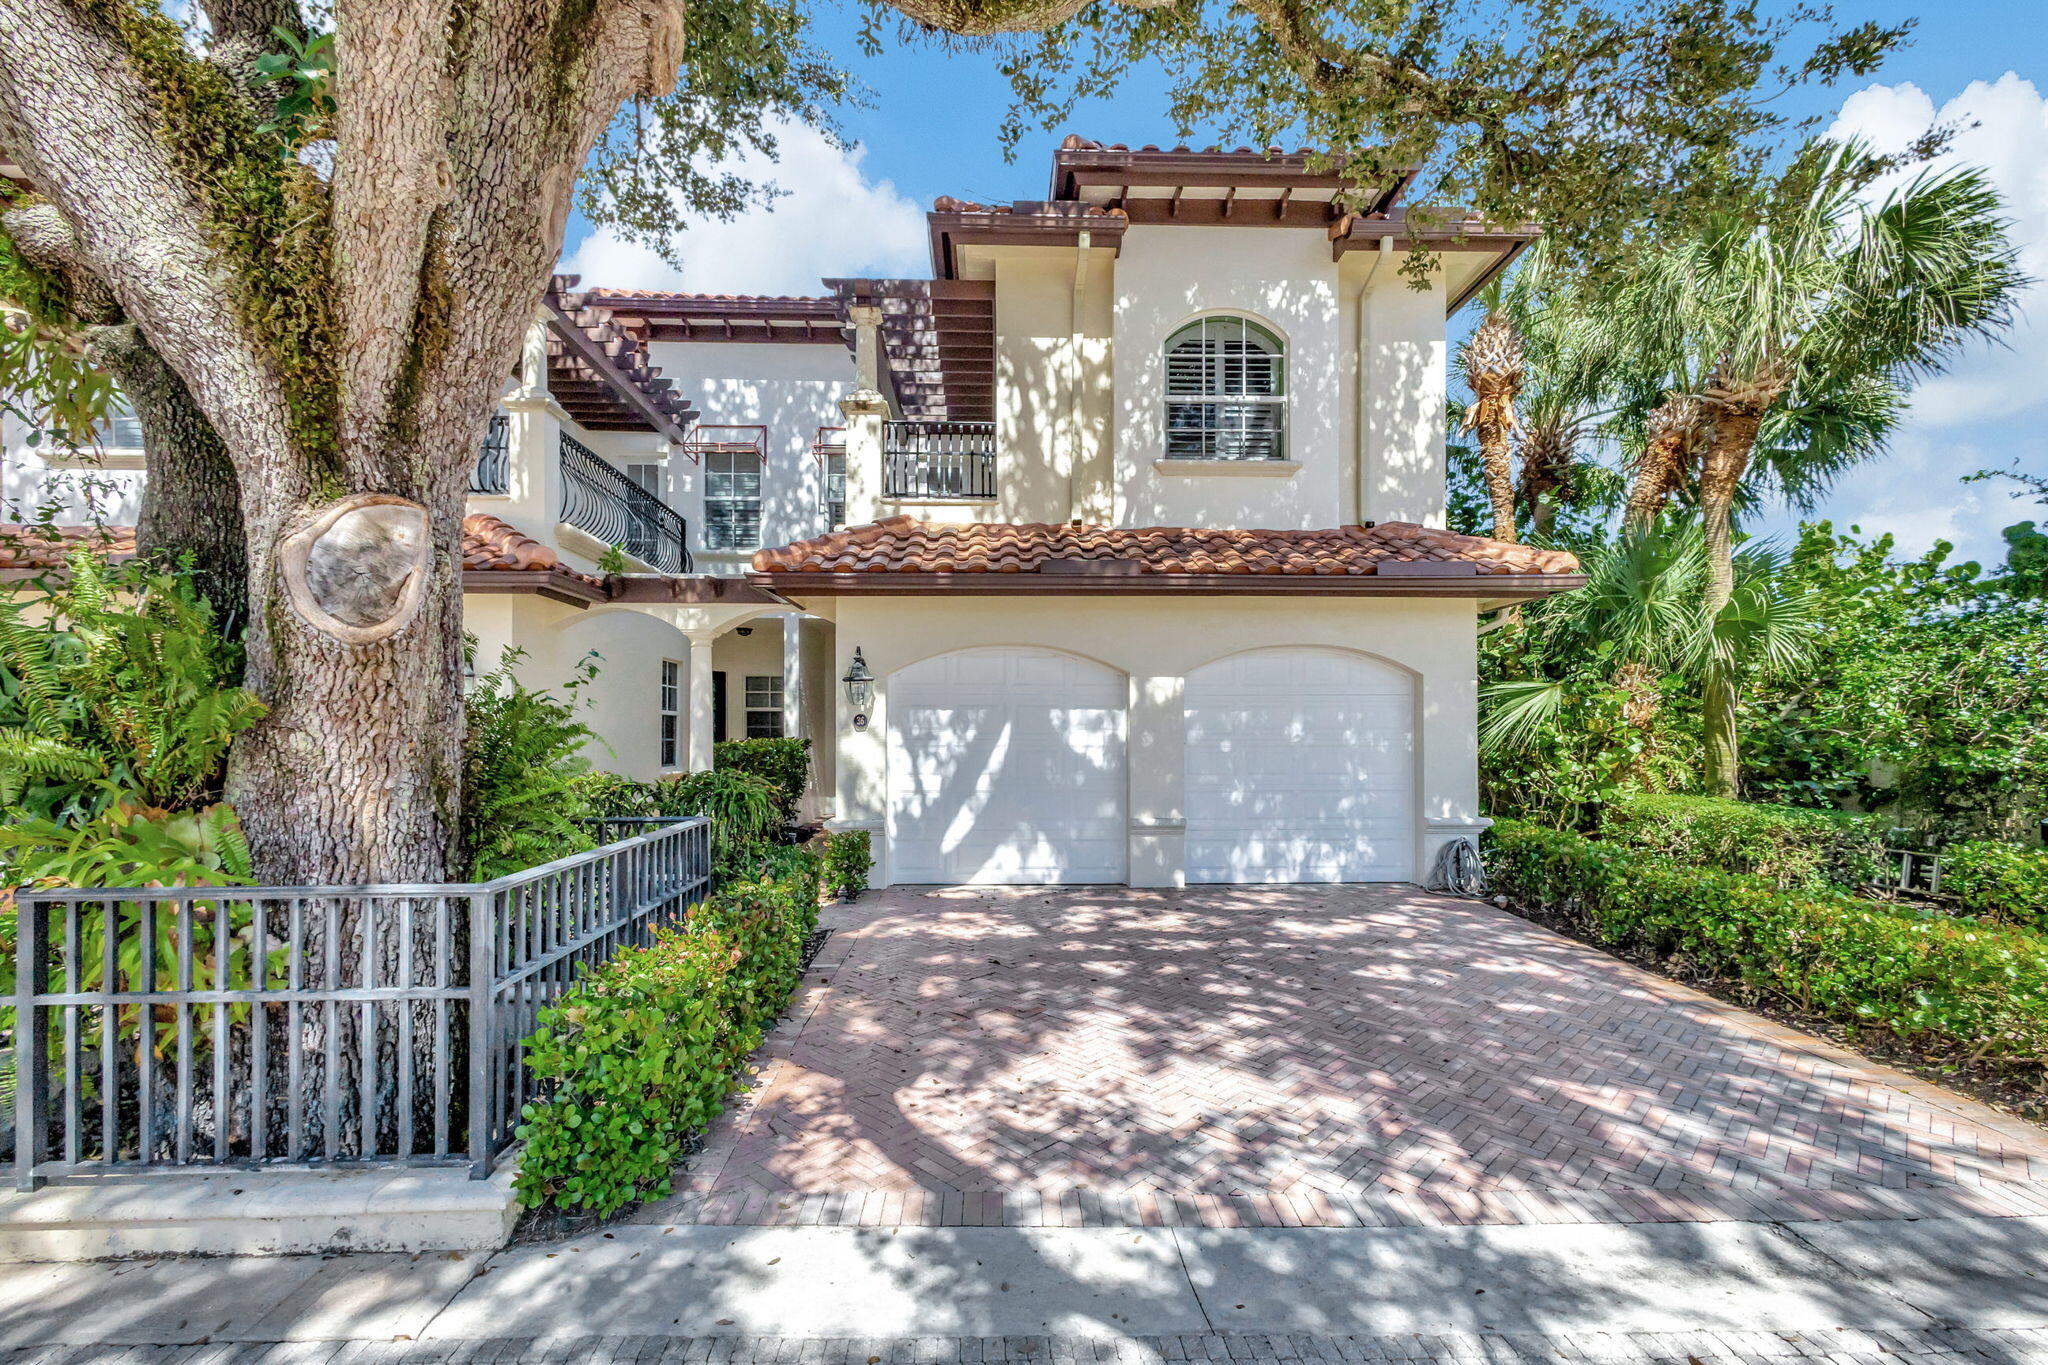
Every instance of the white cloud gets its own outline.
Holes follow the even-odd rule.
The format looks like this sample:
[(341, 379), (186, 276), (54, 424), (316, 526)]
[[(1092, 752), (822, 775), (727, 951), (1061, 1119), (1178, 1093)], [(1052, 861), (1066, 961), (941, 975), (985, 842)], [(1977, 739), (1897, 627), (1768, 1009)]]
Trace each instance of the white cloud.
[[(2010, 72), (1994, 82), (1976, 81), (1937, 108), (1930, 95), (1911, 83), (1870, 87), (1846, 99), (1829, 135), (1858, 135), (1881, 150), (1897, 151), (1937, 122), (1959, 127), (1949, 149), (1933, 166), (1981, 166), (2002, 195), (2023, 272), (2037, 281), (2021, 297), (2018, 320), (2003, 337), (1974, 344), (1942, 375), (1925, 380), (1915, 388), (1908, 417), (1892, 439), (1888, 455), (1851, 472), (1816, 511), (1842, 525), (1858, 522), (1868, 534), (1889, 530), (1898, 536), (1901, 550), (1919, 552), (1938, 538), (1956, 543), (1959, 556), (1996, 560), (2003, 555), (1998, 529), (2033, 513), (1992, 484), (1962, 485), (1961, 476), (1986, 467), (2048, 468), (2048, 438), (2040, 434), (2041, 412), (2048, 404), (2048, 198), (2048, 99), (2031, 83)], [(1919, 172), (1918, 168), (1898, 173), (1879, 193)]]
[(563, 259), (563, 272), (580, 275), (585, 287), (661, 289), (720, 293), (817, 294), (821, 277), (920, 274), (927, 270), (925, 212), (884, 179), (871, 180), (864, 170), (865, 148), (837, 149), (813, 129), (787, 125), (778, 131), (780, 160), (751, 155), (726, 168), (786, 192), (730, 221), (700, 219), (678, 226), (672, 237), (683, 264), (679, 271), (647, 247), (623, 240), (608, 227), (592, 232)]

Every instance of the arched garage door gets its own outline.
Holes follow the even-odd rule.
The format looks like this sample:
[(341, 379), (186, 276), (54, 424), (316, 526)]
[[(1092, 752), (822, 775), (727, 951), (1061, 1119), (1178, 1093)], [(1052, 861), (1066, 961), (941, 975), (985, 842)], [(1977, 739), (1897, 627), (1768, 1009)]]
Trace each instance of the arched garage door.
[(1126, 874), (1125, 756), (1126, 681), (1119, 672), (1053, 651), (1020, 646), (961, 650), (909, 666), (888, 679), (888, 840), (896, 882), (1037, 884), (1122, 882)]
[(1415, 839), (1413, 682), (1389, 665), (1337, 650), (1291, 648), (1254, 651), (1217, 661), (1191, 673), (1186, 681), (1186, 875), (1189, 882), (1350, 882), (1412, 879)]

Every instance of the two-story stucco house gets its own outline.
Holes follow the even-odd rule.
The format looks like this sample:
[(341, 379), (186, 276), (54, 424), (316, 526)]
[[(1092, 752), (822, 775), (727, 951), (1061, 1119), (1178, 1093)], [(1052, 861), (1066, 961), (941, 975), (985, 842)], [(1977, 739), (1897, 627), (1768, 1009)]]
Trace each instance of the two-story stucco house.
[[(994, 207), (941, 199), (930, 215), (930, 279), (830, 279), (817, 297), (773, 298), (614, 291), (558, 280), (478, 466), (464, 548), (467, 621), (485, 659), (516, 646), (533, 681), (557, 681), (589, 650), (604, 660), (591, 705), (600, 765), (642, 776), (707, 764), (716, 738), (789, 733), (814, 740), (814, 815), (874, 835), (876, 882), (1182, 883), (1419, 880), (1443, 844), (1478, 831), (1476, 632), (1481, 612), (1577, 585), (1571, 557), (1445, 532), (1446, 320), (1531, 239), (1529, 231), (1410, 224), (1399, 204), (1406, 179), (1367, 188), (1368, 208), (1340, 209), (1338, 176), (1311, 172), (1302, 155), (1123, 148), (1069, 138), (1055, 153), (1047, 198)], [(1402, 257), (1419, 237), (1442, 249), (1422, 290), (1401, 273)], [(10, 494), (53, 474), (10, 449)], [(612, 546), (634, 571), (598, 572)]]

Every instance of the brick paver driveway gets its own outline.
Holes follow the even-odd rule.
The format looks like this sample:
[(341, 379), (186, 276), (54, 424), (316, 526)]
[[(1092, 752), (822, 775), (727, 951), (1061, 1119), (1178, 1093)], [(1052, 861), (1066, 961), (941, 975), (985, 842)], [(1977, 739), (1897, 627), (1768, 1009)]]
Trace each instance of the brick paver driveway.
[(1380, 886), (1186, 890), (894, 888), (832, 912), (837, 931), (768, 1049), (754, 1092), (719, 1124), (673, 1199), (642, 1211), (643, 1220), (732, 1223), (1313, 1225), (1863, 1218), (1933, 1213), (2048, 1213), (2048, 1141), (2035, 1129), (1644, 972), (1488, 906)]

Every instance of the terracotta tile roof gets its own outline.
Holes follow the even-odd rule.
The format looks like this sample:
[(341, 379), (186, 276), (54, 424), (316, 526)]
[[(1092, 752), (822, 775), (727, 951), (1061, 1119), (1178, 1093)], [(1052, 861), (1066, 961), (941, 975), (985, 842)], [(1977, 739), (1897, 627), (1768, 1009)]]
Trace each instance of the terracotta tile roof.
[(1122, 571), (1143, 574), (1357, 576), (1378, 574), (1384, 565), (1470, 565), (1477, 576), (1576, 574), (1580, 564), (1570, 553), (1509, 544), (1400, 522), (1303, 531), (1155, 527), (1123, 528), (1050, 524), (945, 524), (899, 516), (757, 553), (752, 566), (758, 573), (971, 573), (1090, 572), (1060, 561), (1121, 562)]
[(602, 586), (604, 579), (570, 570), (553, 549), (532, 538), (498, 517), (474, 512), (464, 518), (461, 551), (464, 570), (561, 571), (595, 586)]
[(20, 569), (41, 570), (61, 567), (71, 551), (83, 548), (102, 550), (116, 558), (126, 558), (135, 554), (135, 528), (131, 526), (50, 526), (0, 523), (0, 569)]
[[(561, 571), (594, 586), (603, 586), (604, 579), (570, 570), (555, 551), (500, 518), (486, 514), (470, 514), (463, 520), (461, 550), (464, 570)], [(100, 528), (85, 526), (44, 527), (0, 524), (0, 569), (45, 569), (61, 567), (67, 554), (80, 547), (106, 548), (114, 557), (126, 557), (135, 553), (135, 528), (126, 526)]]

